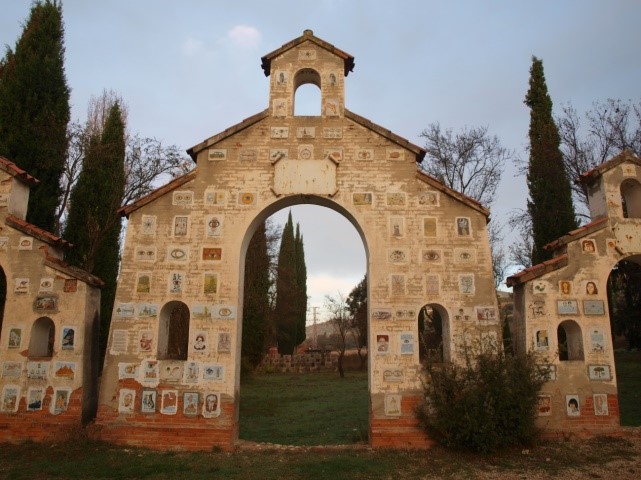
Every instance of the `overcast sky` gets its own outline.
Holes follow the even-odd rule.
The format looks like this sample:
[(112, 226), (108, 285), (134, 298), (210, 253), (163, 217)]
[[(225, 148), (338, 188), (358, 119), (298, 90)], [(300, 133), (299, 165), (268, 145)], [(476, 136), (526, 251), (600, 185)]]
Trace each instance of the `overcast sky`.
[[(64, 0), (67, 80), (72, 91), (72, 118), (84, 122), (89, 97), (110, 88), (118, 92), (129, 106), (129, 129), (186, 149), (268, 107), (268, 81), (260, 67), (260, 58), (311, 28), (317, 36), (354, 56), (356, 65), (346, 80), (346, 107), (422, 147), (419, 133), (433, 121), (456, 131), (466, 126), (486, 126), (525, 161), (529, 112), (523, 101), (527, 89), (532, 54), (543, 60), (548, 88), (557, 112), (568, 101), (581, 113), (596, 100), (641, 98), (641, 1), (629, 0), (452, 1), (262, 0), (243, 1), (167, 0)], [(300, 223), (305, 242), (311, 305), (322, 306), (324, 294), (348, 293), (366, 271), (365, 258), (361, 240), (349, 222), (332, 211), (304, 205), (293, 210), (294, 219)], [(512, 209), (525, 207), (527, 190), (524, 179), (516, 177), (514, 165), (507, 165), (491, 217), (503, 223)], [(3, 0), (0, 6), (0, 44), (14, 46), (27, 17), (32, 0)], [(277, 220), (284, 222), (285, 212)]]

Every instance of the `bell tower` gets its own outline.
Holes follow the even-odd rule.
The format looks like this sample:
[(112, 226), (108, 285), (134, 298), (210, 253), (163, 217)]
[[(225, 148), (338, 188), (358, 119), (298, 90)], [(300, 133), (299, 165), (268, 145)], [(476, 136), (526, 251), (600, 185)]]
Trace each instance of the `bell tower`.
[(326, 118), (338, 118), (343, 117), (345, 109), (345, 86), (344, 79), (354, 67), (354, 57), (315, 36), (311, 30), (305, 30), (303, 35), (285, 44), (278, 49), (262, 57), (262, 67), (266, 76), (271, 76), (269, 102), (270, 116), (284, 118), (294, 116), (295, 106), (295, 97), (297, 89), (303, 85), (310, 84), (316, 85), (320, 89), (321, 95), (321, 117)]

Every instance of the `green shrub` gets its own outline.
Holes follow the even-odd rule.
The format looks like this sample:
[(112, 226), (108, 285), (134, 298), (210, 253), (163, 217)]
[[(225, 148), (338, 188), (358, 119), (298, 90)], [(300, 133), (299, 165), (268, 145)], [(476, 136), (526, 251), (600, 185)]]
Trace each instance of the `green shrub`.
[(536, 434), (535, 424), (537, 397), (544, 380), (536, 364), (534, 353), (523, 356), (513, 356), (494, 346), (475, 349), (469, 347), (463, 349), (464, 362), (460, 365), (426, 362), (427, 375), (424, 390), (425, 403), (417, 411), (421, 424), (430, 437), (447, 446), (482, 452), (494, 451), (504, 446), (529, 443)]

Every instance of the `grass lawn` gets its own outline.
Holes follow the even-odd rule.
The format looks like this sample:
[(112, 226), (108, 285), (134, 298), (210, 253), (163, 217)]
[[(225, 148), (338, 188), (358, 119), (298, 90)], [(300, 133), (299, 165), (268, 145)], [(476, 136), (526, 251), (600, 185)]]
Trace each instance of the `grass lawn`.
[(615, 351), (616, 372), (617, 376), (620, 410), (621, 424), (627, 426), (641, 426), (641, 351)]
[(245, 440), (290, 445), (340, 445), (367, 442), (369, 397), (368, 393), (367, 372), (346, 372), (346, 377), (342, 380), (337, 373), (283, 374), (255, 375), (242, 380), (240, 391), (240, 439)]

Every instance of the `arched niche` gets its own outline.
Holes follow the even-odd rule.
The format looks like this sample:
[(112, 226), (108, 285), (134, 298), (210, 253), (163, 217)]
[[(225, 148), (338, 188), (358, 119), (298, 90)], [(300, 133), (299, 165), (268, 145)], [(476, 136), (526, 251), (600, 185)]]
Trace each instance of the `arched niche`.
[(419, 358), (421, 363), (427, 360), (439, 362), (450, 362), (449, 329), (449, 320), (447, 310), (442, 306), (438, 304), (426, 304), (420, 309), (418, 317), (419, 349)]
[(189, 341), (189, 335), (190, 313), (188, 306), (184, 303), (180, 301), (170, 301), (162, 307), (159, 315), (158, 344), (157, 355), (158, 359), (173, 360), (187, 360)]
[(583, 340), (581, 328), (575, 320), (566, 320), (561, 322), (557, 328), (557, 342), (559, 358), (560, 361), (580, 361), (584, 360)]
[(623, 214), (624, 218), (641, 218), (641, 184), (635, 179), (626, 179), (621, 183), (620, 190), (622, 202)]
[(42, 357), (49, 358), (53, 356), (55, 337), (55, 325), (51, 318), (47, 317), (41, 317), (36, 320), (32, 326), (30, 337), (28, 355), (30, 357)]

